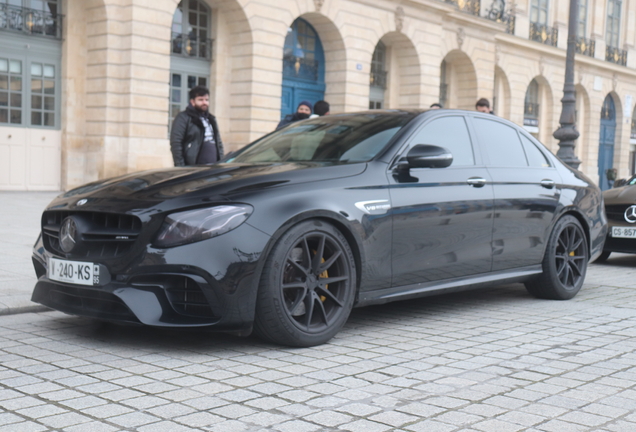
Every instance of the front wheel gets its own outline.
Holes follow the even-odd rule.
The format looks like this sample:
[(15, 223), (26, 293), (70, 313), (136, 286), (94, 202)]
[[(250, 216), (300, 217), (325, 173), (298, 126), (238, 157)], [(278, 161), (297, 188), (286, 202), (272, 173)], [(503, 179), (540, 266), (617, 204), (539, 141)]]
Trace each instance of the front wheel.
[(561, 300), (572, 299), (580, 290), (584, 281), (589, 258), (589, 253), (586, 236), (578, 220), (574, 216), (566, 215), (557, 222), (549, 238), (542, 264), (543, 274), (525, 283), (526, 289), (533, 295), (539, 298)]
[(356, 272), (354, 256), (346, 239), (333, 225), (319, 220), (310, 220), (294, 226), (279, 239), (266, 261), (259, 288), (254, 326), (255, 333), (263, 338), (279, 344), (300, 347), (314, 346), (327, 342), (339, 331), (346, 321), (352, 308), (356, 287)]

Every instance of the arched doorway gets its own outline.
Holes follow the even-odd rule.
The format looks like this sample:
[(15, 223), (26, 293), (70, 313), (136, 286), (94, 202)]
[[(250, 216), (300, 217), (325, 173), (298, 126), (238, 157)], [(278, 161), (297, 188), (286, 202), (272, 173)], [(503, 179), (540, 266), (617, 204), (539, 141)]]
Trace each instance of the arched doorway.
[(599, 148), (598, 163), (599, 185), (603, 191), (611, 187), (607, 177), (606, 172), (613, 167), (614, 148), (616, 128), (616, 114), (615, 105), (612, 96), (608, 94), (605, 98), (601, 112), (600, 133)]
[(440, 102), (444, 108), (452, 108), (473, 110), (478, 97), (477, 88), (477, 78), (474, 66), (470, 58), (464, 53), (458, 50), (453, 50), (447, 54), (440, 65)]
[(297, 18), (288, 30), (284, 45), (283, 64), (283, 78), (281, 108), (281, 118), (294, 112), (300, 101), (307, 100), (313, 104), (317, 101), (324, 99), (325, 87), (325, 63), (323, 47), (319, 37), (313, 26), (303, 19)]

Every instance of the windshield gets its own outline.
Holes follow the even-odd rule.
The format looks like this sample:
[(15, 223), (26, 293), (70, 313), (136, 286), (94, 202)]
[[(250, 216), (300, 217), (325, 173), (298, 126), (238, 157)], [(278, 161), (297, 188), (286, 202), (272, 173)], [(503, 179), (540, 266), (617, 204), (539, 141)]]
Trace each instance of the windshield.
[(371, 160), (384, 148), (395, 134), (406, 124), (417, 115), (417, 113), (397, 112), (331, 115), (294, 123), (265, 137), (240, 151), (227, 162), (253, 163), (258, 162), (295, 162), (300, 161), (346, 163), (362, 162)]

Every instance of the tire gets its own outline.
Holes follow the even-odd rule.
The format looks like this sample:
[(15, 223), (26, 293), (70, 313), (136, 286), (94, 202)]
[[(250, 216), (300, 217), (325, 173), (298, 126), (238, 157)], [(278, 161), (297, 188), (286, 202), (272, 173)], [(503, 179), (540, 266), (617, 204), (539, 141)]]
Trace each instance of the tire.
[(574, 216), (566, 215), (557, 222), (549, 238), (542, 264), (543, 274), (525, 283), (526, 289), (536, 297), (545, 299), (564, 300), (571, 299), (578, 293), (582, 286), (585, 278), (589, 257), (589, 252), (585, 235), (580, 223)]
[(334, 226), (319, 220), (310, 220), (294, 226), (277, 241), (266, 261), (257, 297), (254, 331), (259, 337), (279, 344), (296, 347), (307, 347), (322, 344), (331, 339), (341, 328), (347, 320), (353, 305), (356, 289), (356, 273), (355, 260), (351, 249), (346, 239)]
[(611, 253), (611, 251), (603, 251), (599, 257), (593, 262), (598, 263), (602, 263), (606, 261), (609, 257)]

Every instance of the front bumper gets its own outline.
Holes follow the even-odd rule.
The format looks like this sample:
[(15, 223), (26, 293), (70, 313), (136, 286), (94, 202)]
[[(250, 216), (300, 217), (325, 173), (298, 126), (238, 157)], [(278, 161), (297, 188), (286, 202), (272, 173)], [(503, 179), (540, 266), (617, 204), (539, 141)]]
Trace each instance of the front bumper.
[(626, 226), (626, 224), (616, 224), (610, 223), (608, 228), (608, 232), (604, 246), (604, 251), (626, 253), (636, 253), (636, 238), (615, 238), (611, 236), (613, 226), (620, 226), (630, 228), (636, 228), (635, 226)]
[(86, 286), (54, 281), (47, 277), (48, 258), (71, 259), (54, 255), (45, 248), (40, 238), (34, 247), (33, 262), (38, 279), (33, 292), (32, 301), (69, 314), (113, 321), (163, 327), (209, 327), (221, 331), (244, 331), (251, 328), (254, 316), (261, 253), (270, 237), (246, 224), (233, 231), (212, 239), (168, 249), (156, 249), (149, 245), (140, 253), (138, 247), (134, 256), (130, 256), (110, 262), (93, 260), (94, 264), (101, 264), (100, 279), (104, 282), (98, 286)]

